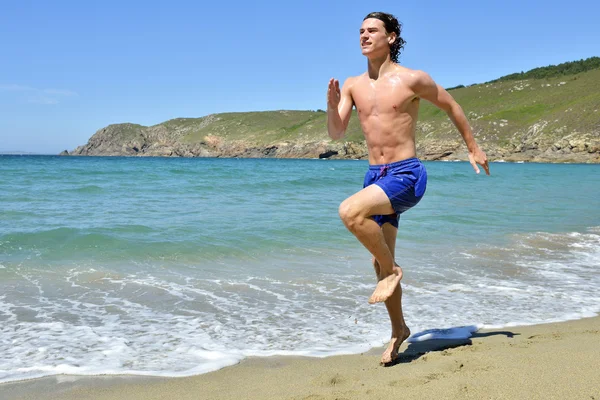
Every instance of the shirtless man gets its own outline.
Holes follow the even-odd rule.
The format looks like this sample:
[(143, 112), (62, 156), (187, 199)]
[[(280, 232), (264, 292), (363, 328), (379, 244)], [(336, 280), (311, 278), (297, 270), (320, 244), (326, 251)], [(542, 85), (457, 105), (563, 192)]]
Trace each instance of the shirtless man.
[(348, 78), (340, 89), (338, 80), (330, 79), (327, 96), (328, 132), (331, 139), (339, 139), (343, 137), (351, 115), (352, 107), (356, 107), (362, 130), (367, 143), (370, 167), (365, 177), (363, 189), (342, 202), (338, 212), (344, 224), (373, 255), (373, 263), (378, 280), (376, 289), (369, 299), (370, 303), (385, 302), (392, 325), (391, 340), (381, 360), (384, 365), (393, 362), (397, 356), (399, 345), (411, 334), (403, 318), (401, 302), (402, 291), (400, 284), (402, 269), (395, 262), (395, 244), (400, 214), (417, 204), (425, 193), (427, 174), (423, 165), (416, 157), (415, 132), (420, 99), (425, 99), (446, 112), (464, 139), (469, 153), (468, 158), (476, 173), (480, 172), (478, 163), (489, 176), (489, 168), (486, 155), (477, 145), (468, 122), (461, 108), (447, 91), (435, 83), (429, 75), (422, 71), (408, 69), (397, 64), (397, 57), (405, 42), (400, 36), (401, 26), (393, 15), (376, 12), (366, 16), (360, 29), (360, 45), (363, 53), (368, 59), (368, 71), (360, 76)]

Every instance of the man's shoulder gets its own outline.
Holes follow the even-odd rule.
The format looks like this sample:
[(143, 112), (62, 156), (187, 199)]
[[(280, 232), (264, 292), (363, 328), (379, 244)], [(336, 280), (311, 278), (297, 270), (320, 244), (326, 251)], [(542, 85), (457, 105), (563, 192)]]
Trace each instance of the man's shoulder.
[(347, 77), (343, 85), (343, 89), (346, 90), (352, 96), (353, 91), (357, 90), (360, 86), (360, 82), (363, 80), (366, 75), (366, 73), (360, 75)]
[(423, 79), (429, 77), (429, 76), (426, 72), (421, 70), (408, 68), (400, 65), (396, 65), (396, 69), (397, 73), (413, 79), (418, 80)]
[(353, 84), (359, 81), (364, 78), (367, 74), (366, 71), (365, 73), (355, 76), (351, 76), (346, 79), (345, 83), (349, 84)]
[(424, 87), (428, 87), (435, 83), (427, 72), (421, 70), (406, 68), (408, 67), (398, 66), (398, 75), (406, 85), (416, 92), (420, 91)]

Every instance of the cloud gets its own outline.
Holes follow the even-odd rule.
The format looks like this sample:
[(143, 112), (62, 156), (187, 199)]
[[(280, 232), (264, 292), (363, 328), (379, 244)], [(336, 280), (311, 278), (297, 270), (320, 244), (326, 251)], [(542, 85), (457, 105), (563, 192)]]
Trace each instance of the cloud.
[(26, 98), (27, 102), (35, 104), (37, 104), (54, 105), (59, 103), (58, 99), (49, 97), (41, 96), (27, 96)]
[(79, 95), (75, 92), (70, 90), (60, 89), (39, 89), (28, 86), (26, 86), (15, 84), (0, 84), (0, 92), (8, 92), (19, 93), (19, 98), (29, 103), (51, 105), (57, 104), (66, 97), (75, 97)]
[(5, 91), (17, 91), (21, 92), (26, 91), (34, 91), (35, 89), (30, 87), (13, 84), (3, 84), (5, 85), (0, 85), (0, 90)]
[(49, 89), (45, 89), (42, 91), (46, 94), (51, 95), (73, 96), (77, 96), (77, 93), (69, 90)]

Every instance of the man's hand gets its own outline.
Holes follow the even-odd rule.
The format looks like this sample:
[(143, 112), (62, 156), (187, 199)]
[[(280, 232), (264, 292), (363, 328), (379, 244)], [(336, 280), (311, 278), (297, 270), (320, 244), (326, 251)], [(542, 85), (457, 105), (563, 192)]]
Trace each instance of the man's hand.
[(479, 174), (480, 170), (477, 165), (477, 164), (481, 165), (484, 169), (487, 175), (490, 175), (488, 162), (486, 154), (478, 147), (474, 151), (470, 151), (468, 157), (471, 164), (477, 174)]
[(328, 106), (337, 109), (340, 102), (341, 94), (338, 80), (332, 78), (329, 82), (327, 94), (327, 102)]

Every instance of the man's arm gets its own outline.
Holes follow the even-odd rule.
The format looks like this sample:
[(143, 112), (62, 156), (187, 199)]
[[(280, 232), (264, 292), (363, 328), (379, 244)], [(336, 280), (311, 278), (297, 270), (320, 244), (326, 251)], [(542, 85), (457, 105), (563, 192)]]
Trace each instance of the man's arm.
[(439, 108), (446, 112), (449, 117), (461, 134), (467, 146), (469, 153), (469, 160), (477, 174), (480, 172), (476, 164), (480, 164), (484, 169), (487, 175), (489, 175), (489, 167), (486, 154), (481, 150), (474, 139), (470, 125), (461, 107), (445, 89), (435, 83), (431, 77), (426, 73), (421, 71), (415, 71), (414, 76), (415, 79), (413, 87), (416, 95), (432, 103)]
[(351, 79), (350, 77), (344, 84), (340, 92), (339, 81), (332, 79), (329, 82), (327, 97), (327, 126), (329, 135), (333, 140), (341, 139), (344, 135), (348, 125), (353, 105), (353, 101), (350, 93)]

